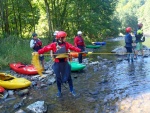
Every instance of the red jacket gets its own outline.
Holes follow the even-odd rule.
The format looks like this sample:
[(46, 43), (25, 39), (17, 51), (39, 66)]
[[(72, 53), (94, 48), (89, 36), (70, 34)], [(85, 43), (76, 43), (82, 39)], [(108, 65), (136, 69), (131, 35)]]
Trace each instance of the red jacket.
[(76, 47), (79, 46), (85, 46), (84, 39), (80, 36), (76, 36), (74, 39), (74, 44)]
[[(57, 49), (56, 48), (56, 42), (52, 43), (48, 45), (43, 47), (42, 49), (38, 50), (39, 55), (40, 54), (44, 54), (44, 53), (49, 51), (52, 50), (53, 52), (54, 53), (55, 53)], [(75, 47), (71, 44), (67, 42), (64, 43), (67, 45), (65, 45), (68, 52), (68, 48), (69, 49), (76, 52), (81, 52), (81, 50), (79, 48)], [(59, 62), (59, 59), (57, 58), (55, 58), (55, 62)], [(60, 46), (61, 46), (61, 45), (60, 44)], [(67, 59), (66, 58), (66, 60), (67, 60)]]

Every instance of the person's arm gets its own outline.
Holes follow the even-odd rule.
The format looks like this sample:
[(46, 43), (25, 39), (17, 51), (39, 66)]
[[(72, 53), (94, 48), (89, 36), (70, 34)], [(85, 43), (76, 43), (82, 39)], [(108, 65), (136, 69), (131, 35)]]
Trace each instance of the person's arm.
[(80, 50), (79, 48), (74, 46), (71, 44), (66, 42), (66, 44), (67, 48), (73, 51), (77, 52), (81, 52), (81, 48)]
[(130, 34), (131, 43), (133, 43), (132, 36)]
[(32, 40), (30, 42), (30, 48), (33, 48), (35, 46), (35, 42), (36, 41)]
[(54, 49), (55, 47), (54, 48), (54, 43), (52, 43), (48, 45), (43, 47), (42, 49), (38, 50), (38, 54), (43, 54), (49, 51)]

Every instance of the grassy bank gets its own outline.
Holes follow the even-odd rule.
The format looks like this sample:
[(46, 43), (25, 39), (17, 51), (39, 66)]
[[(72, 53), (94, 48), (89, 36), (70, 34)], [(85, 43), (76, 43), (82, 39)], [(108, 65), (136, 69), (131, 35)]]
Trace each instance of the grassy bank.
[[(32, 54), (31, 56), (32, 50), (29, 45), (30, 41), (30, 39), (24, 39), (16, 37), (11, 36), (3, 39), (0, 39), (0, 46), (1, 44), (0, 51), (0, 70), (4, 69), (9, 68), (9, 63), (16, 62), (21, 62), (25, 64), (31, 64), (31, 60)], [(47, 44), (45, 43), (48, 42), (48, 40), (46, 39), (41, 40), (43, 41), (43, 44)]]
[[(30, 40), (32, 39), (24, 39), (16, 37), (10, 36), (11, 37), (4, 38), (0, 38), (0, 47), (1, 45), (0, 50), (0, 70), (6, 69), (9, 68), (9, 63), (16, 62), (21, 62), (25, 64), (31, 64), (32, 54), (31, 56), (32, 50), (29, 46)], [(49, 42), (48, 38), (43, 38), (45, 39), (41, 39), (43, 43), (43, 46), (47, 45), (50, 41)], [(73, 44), (73, 38), (67, 38), (67, 41)], [(46, 61), (50, 59), (50, 57), (49, 56), (45, 56), (45, 59)], [(87, 40), (86, 43), (89, 43)]]

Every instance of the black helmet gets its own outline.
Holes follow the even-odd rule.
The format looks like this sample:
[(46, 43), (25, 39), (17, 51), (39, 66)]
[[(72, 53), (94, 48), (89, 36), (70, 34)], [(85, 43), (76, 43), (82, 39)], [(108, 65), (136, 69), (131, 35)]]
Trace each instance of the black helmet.
[(33, 37), (37, 36), (37, 34), (35, 33), (33, 33), (32, 36)]

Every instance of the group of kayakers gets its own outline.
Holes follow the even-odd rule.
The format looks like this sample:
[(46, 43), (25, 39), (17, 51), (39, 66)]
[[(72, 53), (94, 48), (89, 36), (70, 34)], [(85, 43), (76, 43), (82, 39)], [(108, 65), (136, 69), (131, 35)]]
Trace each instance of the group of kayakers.
[(71, 67), (68, 62), (68, 54), (67, 54), (70, 50), (72, 51), (79, 52), (79, 56), (78, 59), (79, 63), (82, 63), (82, 53), (84, 53), (85, 49), (85, 45), (84, 40), (82, 36), (82, 32), (80, 31), (77, 32), (77, 36), (74, 39), (74, 46), (66, 41), (67, 33), (64, 31), (55, 31), (53, 35), (54, 37), (53, 42), (43, 47), (42, 48), (42, 43), (40, 39), (39, 40), (36, 33), (34, 33), (32, 34), (32, 38), (30, 42), (30, 46), (33, 50), (33, 51), (38, 53), (40, 57), (39, 58), (44, 69), (44, 58), (43, 54), (50, 51), (52, 56), (54, 60), (54, 65), (53, 63), (52, 69), (53, 69), (56, 76), (57, 87), (58, 91), (56, 95), (57, 97), (61, 97), (62, 93), (61, 87), (62, 83), (64, 83), (68, 82), (70, 90), (70, 93), (74, 96), (76, 96), (76, 94), (74, 90), (71, 75)]
[(130, 61), (133, 62), (135, 58), (136, 60), (137, 58), (139, 50), (141, 52), (143, 57), (144, 57), (143, 48), (142, 42), (146, 41), (145, 40), (145, 36), (143, 35), (143, 31), (142, 29), (143, 25), (144, 24), (140, 23), (139, 22), (138, 27), (134, 34), (135, 38), (135, 39), (133, 42), (133, 38), (131, 34), (132, 30), (132, 29), (131, 27), (127, 27), (126, 30), (125, 41), (125, 45), (127, 52), (127, 59), (129, 63)]

